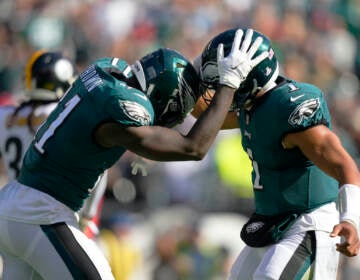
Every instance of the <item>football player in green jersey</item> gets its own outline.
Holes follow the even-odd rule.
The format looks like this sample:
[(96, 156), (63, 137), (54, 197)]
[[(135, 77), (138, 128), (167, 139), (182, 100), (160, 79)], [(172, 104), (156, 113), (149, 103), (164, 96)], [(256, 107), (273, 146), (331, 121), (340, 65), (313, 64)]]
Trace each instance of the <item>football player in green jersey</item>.
[[(76, 78), (76, 71), (74, 63), (61, 52), (42, 49), (33, 53), (26, 63), (25, 70), (25, 91), (23, 101), (18, 105), (0, 107), (0, 147), (6, 166), (8, 181), (15, 179), (19, 174), (21, 165), (27, 148), (33, 140), (36, 131), (56, 106), (58, 102)], [(105, 191), (107, 178), (105, 173), (98, 182), (96, 186), (91, 193), (91, 196), (85, 201), (84, 206), (79, 212), (80, 221), (85, 234), (90, 237), (95, 235), (98, 225), (96, 216), (100, 213), (101, 199)]]
[(81, 207), (99, 176), (110, 167), (128, 150), (153, 160), (167, 161), (174, 160), (200, 160), (207, 152), (222, 124), (232, 102), (235, 91), (253, 68), (268, 56), (267, 52), (253, 57), (261, 43), (261, 37), (252, 44), (250, 31), (246, 34), (244, 43), (240, 44), (243, 33), (241, 29), (234, 38), (232, 51), (224, 57), (223, 47), (219, 47), (217, 58), (219, 76), (221, 85), (208, 109), (198, 120), (186, 136), (170, 128), (183, 120), (192, 109), (199, 96), (199, 82), (197, 74), (191, 63), (179, 53), (170, 49), (162, 48), (153, 52), (130, 65), (126, 61), (112, 57), (98, 59), (83, 72), (79, 76), (37, 132), (25, 156), (18, 180), (7, 185), (0, 190), (0, 252), (4, 260), (4, 279), (27, 279), (36, 277), (46, 279), (113, 279), (108, 263), (95, 244), (80, 231), (74, 213)]
[[(264, 38), (255, 56), (267, 51), (270, 55), (253, 69), (235, 93), (234, 100), (223, 127), (228, 128), (240, 128), (243, 148), (247, 153), (253, 164), (252, 178), (255, 204), (255, 212), (241, 230), (241, 237), (246, 245), (232, 266), (230, 280), (271, 279), (336, 279), (339, 255), (338, 251), (347, 256), (354, 256), (358, 254), (360, 245), (358, 234), (360, 209), (360, 178), (359, 171), (354, 161), (344, 148), (339, 139), (332, 131), (330, 116), (324, 96), (320, 89), (313, 85), (295, 81), (279, 75), (279, 65), (268, 38), (255, 30), (252, 39)], [(236, 30), (227, 30), (214, 37), (207, 45), (201, 55), (195, 60), (194, 64), (200, 75), (203, 96), (199, 100), (194, 110), (194, 115), (201, 113), (207, 105), (212, 90), (216, 88), (219, 81), (217, 70), (216, 51), (219, 44), (224, 44), (225, 55), (230, 51), (233, 38)]]

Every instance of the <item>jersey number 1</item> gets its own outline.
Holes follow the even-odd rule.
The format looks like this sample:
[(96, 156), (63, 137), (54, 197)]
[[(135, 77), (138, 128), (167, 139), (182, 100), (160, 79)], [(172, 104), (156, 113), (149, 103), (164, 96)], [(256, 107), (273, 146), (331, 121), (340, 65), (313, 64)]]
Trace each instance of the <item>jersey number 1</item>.
[(252, 150), (248, 148), (247, 150), (247, 154), (248, 154), (252, 162), (253, 169), (255, 173), (255, 177), (253, 185), (253, 188), (256, 190), (262, 190), (264, 186), (260, 185), (260, 174), (258, 164), (255, 160), (253, 160)]
[(37, 150), (42, 154), (45, 152), (43, 148), (47, 140), (54, 135), (55, 131), (63, 122), (66, 118), (81, 100), (79, 96), (75, 95), (65, 104), (65, 108), (50, 125), (40, 138), (38, 141), (36, 141), (34, 145)]

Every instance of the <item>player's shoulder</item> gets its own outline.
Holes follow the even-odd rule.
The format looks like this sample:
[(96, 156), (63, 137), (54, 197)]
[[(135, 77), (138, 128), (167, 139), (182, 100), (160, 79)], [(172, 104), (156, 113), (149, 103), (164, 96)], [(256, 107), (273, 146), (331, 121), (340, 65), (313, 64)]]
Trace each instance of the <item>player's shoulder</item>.
[[(89, 68), (93, 67), (95, 66), (98, 70), (108, 72), (109, 70), (113, 71), (117, 71), (116, 70), (122, 73), (125, 69), (129, 67), (129, 64), (123, 59), (115, 57), (101, 57), (103, 58), (99, 58), (93, 61)], [(130, 70), (131, 69), (127, 70), (130, 71)]]
[[(135, 88), (128, 85), (125, 80), (115, 78), (118, 74), (129, 78), (133, 74), (130, 65), (124, 60), (117, 58), (105, 57), (97, 60), (93, 64), (101, 79), (101, 86), (96, 88), (91, 96), (91, 97), (101, 101), (95, 103), (100, 104), (103, 102), (105, 111), (110, 114), (113, 119), (126, 125), (148, 125), (152, 124), (154, 117), (154, 111), (150, 100), (145, 93)], [(86, 74), (81, 74), (85, 80)]]
[(127, 72), (131, 72), (131, 68), (126, 61), (118, 58), (112, 57), (104, 57), (95, 60), (86, 68), (80, 73), (78, 81), (80, 81), (86, 88), (88, 92), (92, 92), (94, 89), (109, 88), (113, 87), (114, 80), (117, 80), (113, 77), (117, 74), (122, 75), (126, 75)]
[(150, 125), (154, 122), (154, 112), (153, 107), (148, 97), (142, 92), (136, 89), (132, 88), (120, 88), (116, 91), (116, 95), (113, 95), (108, 99), (106, 109), (113, 117), (115, 119), (119, 121), (125, 125), (133, 125), (137, 126)]
[(274, 95), (276, 95), (278, 108), (285, 113), (293, 110), (297, 108), (303, 107), (304, 109), (308, 108), (312, 110), (316, 110), (322, 106), (326, 106), (326, 101), (324, 97), (323, 92), (316, 86), (312, 84), (307, 83), (299, 82), (292, 80), (283, 78), (276, 88), (274, 90)]
[(300, 82), (288, 79), (284, 79), (275, 90), (279, 99), (278, 106), (278, 110), (279, 114), (283, 119), (287, 119), (287, 121), (291, 126), (298, 127), (305, 127), (321, 123), (330, 123), (330, 117), (323, 92), (316, 86), (312, 84)]
[(287, 104), (291, 107), (296, 106), (307, 100), (316, 99), (324, 99), (323, 92), (318, 87), (312, 84), (300, 82), (284, 78), (279, 85), (275, 90), (279, 94), (281, 102), (285, 105)]
[[(135, 99), (135, 101), (144, 102), (149, 101), (146, 95), (141, 91), (135, 88), (131, 87), (122, 79), (117, 77), (129, 77), (133, 74), (130, 65), (124, 60), (119, 58), (113, 57), (104, 57), (98, 59), (92, 64), (96, 66), (96, 70), (100, 76), (102, 80), (102, 86), (98, 88), (101, 92), (106, 91), (106, 95), (110, 97), (125, 99)], [(92, 71), (87, 70), (80, 75), (82, 76), (86, 76), (86, 71)], [(88, 69), (92, 69), (91, 65)]]

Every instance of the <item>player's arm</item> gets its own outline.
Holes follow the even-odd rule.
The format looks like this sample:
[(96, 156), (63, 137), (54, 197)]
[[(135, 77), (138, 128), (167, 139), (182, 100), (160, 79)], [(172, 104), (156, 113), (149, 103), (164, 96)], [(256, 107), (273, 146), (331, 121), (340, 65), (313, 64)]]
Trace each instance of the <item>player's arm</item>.
[(360, 185), (360, 175), (357, 166), (355, 162), (342, 145), (336, 134), (334, 133), (324, 125), (318, 125), (300, 132), (287, 134), (283, 140), (283, 146), (286, 148), (292, 148), (297, 147), (301, 150), (303, 154), (321, 169), (338, 181), (340, 185), (349, 184), (353, 184)]
[(252, 29), (248, 30), (241, 45), (241, 39), (244, 32), (240, 29), (236, 32), (230, 53), (224, 58), (224, 48), (223, 44), (219, 44), (217, 51), (217, 59), (219, 78), (219, 86), (209, 106), (196, 122), (185, 137), (177, 131), (161, 127), (144, 126), (140, 127), (122, 127), (114, 123), (104, 124), (96, 131), (95, 136), (96, 141), (101, 145), (105, 147), (119, 146), (124, 147), (133, 152), (150, 159), (159, 161), (198, 160), (202, 159), (208, 151), (223, 123), (231, 105), (236, 90), (254, 67), (262, 61), (268, 56), (268, 52), (263, 52), (259, 55), (253, 58), (262, 41), (261, 37), (257, 38), (251, 46)]
[[(221, 127), (222, 131), (224, 129), (232, 129), (239, 128), (237, 112), (229, 111), (226, 116), (224, 121)], [(197, 102), (194, 107), (193, 112), (192, 110), (191, 115), (198, 119), (202, 113), (206, 110), (210, 102), (205, 100), (204, 96), (200, 96)], [(213, 95), (209, 89), (206, 95), (207, 99), (211, 100), (213, 97)]]
[(208, 108), (199, 118), (187, 135), (182, 135), (177, 131), (163, 127), (155, 126), (126, 127), (116, 123), (106, 123), (99, 127), (95, 135), (96, 141), (102, 146), (106, 147), (121, 146), (137, 154), (150, 159), (160, 161), (199, 160), (204, 157), (211, 145), (223, 123), (231, 104), (234, 95), (235, 89), (227, 86), (220, 85), (217, 92)]
[(283, 140), (283, 144), (284, 148), (299, 148), (305, 156), (325, 172), (337, 180), (340, 186), (339, 194), (340, 216), (340, 224), (335, 226), (331, 234), (334, 237), (339, 235), (344, 237), (345, 241), (337, 245), (337, 250), (347, 256), (355, 256), (359, 253), (360, 247), (360, 243), (358, 235), (359, 226), (360, 204), (360, 176), (359, 171), (355, 162), (342, 145), (336, 134), (323, 125), (319, 125), (300, 132), (287, 134)]

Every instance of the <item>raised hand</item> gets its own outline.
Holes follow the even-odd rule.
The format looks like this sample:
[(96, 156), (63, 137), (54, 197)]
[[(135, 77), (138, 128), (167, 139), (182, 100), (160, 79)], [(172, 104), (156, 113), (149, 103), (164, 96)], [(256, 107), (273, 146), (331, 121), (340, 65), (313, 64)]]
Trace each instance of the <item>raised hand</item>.
[(240, 84), (244, 81), (253, 68), (261, 62), (268, 57), (268, 52), (264, 52), (254, 58), (253, 57), (256, 52), (261, 44), (263, 39), (259, 37), (251, 44), (253, 33), (253, 29), (247, 29), (244, 40), (241, 45), (241, 40), (243, 36), (243, 32), (240, 28), (236, 32), (233, 43), (232, 48), (228, 56), (224, 57), (224, 49), (223, 44), (219, 44), (217, 51), (217, 58), (218, 70), (220, 78), (219, 83), (228, 86), (232, 88), (239, 88)]

